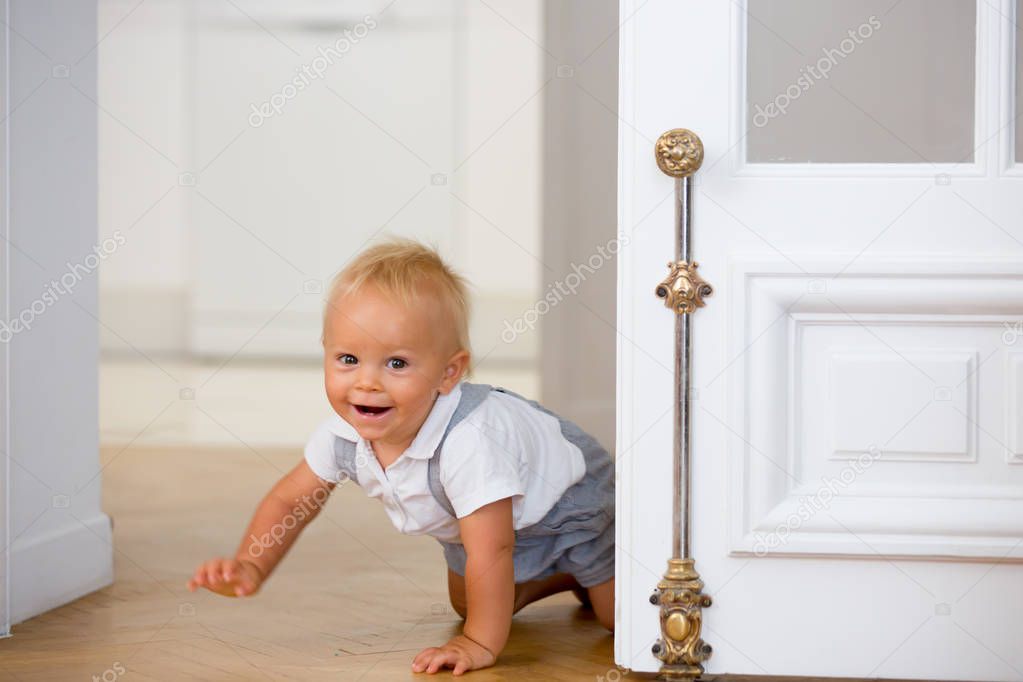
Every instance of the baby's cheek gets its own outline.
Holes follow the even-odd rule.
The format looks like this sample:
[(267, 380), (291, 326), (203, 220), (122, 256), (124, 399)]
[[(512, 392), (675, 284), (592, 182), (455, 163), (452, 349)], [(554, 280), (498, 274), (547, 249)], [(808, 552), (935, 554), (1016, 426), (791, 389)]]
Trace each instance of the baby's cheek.
[(326, 394), (331, 405), (337, 408), (344, 402), (346, 392), (344, 383), (335, 377), (328, 375), (325, 381)]

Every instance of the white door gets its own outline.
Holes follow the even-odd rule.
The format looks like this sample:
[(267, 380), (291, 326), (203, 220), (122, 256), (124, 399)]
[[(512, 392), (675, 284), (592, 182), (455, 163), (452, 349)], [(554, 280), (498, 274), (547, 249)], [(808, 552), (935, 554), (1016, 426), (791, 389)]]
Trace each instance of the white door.
[(673, 182), (654, 165), (653, 142), (665, 130), (687, 127), (701, 137), (706, 153), (693, 190), (693, 257), (715, 292), (693, 316), (692, 559), (714, 604), (703, 610), (703, 639), (714, 648), (707, 673), (961, 680), (1023, 680), (1023, 196), (1023, 132), (1018, 114), (1017, 6), (1015, 0), (832, 0), (809, 3), (790, 0), (621, 0), (620, 228), (631, 236), (619, 257), (618, 604), (616, 662), (639, 672), (660, 668), (650, 649), (660, 635), (658, 608), (648, 601), (671, 553), (673, 316), (653, 293), (674, 255)]

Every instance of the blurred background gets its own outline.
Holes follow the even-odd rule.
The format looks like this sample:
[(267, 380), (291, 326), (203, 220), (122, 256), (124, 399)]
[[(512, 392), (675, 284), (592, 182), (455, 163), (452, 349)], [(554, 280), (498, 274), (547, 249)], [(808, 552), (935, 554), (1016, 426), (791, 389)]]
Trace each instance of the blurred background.
[[(284, 447), (297, 453), (311, 431), (330, 411), (323, 392), (319, 336), (323, 293), (333, 275), (360, 249), (380, 238), (398, 234), (428, 242), (474, 284), (472, 332), (476, 381), (502, 385), (540, 400), (594, 433), (610, 449), (614, 446), (615, 262), (602, 248), (616, 237), (617, 3), (546, 0), (429, 1), (99, 0), (98, 9), (99, 238), (125, 242), (100, 266), (100, 440), (103, 447), (170, 446)], [(573, 293), (541, 301), (558, 287)]]

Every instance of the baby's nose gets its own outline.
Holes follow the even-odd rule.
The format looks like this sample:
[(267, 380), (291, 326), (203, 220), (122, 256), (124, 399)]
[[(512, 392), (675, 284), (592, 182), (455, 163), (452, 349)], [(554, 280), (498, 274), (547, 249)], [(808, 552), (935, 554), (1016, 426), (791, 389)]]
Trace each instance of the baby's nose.
[(375, 391), (380, 390), (379, 378), (379, 374), (376, 370), (363, 365), (360, 369), (357, 375), (355, 386), (360, 390)]

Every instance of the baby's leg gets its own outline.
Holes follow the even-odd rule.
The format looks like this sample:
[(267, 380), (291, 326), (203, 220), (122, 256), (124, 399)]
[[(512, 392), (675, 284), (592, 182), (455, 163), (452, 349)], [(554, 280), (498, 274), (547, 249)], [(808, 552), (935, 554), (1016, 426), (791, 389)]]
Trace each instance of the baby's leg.
[(612, 632), (614, 631), (614, 577), (606, 582), (587, 588), (594, 612), (599, 622), (607, 629)]
[(592, 609), (592, 605), (587, 589), (576, 583), (576, 587), (574, 587), (572, 591), (581, 604), (583, 608)]
[[(515, 600), (512, 612), (517, 612), (528, 604), (548, 596), (565, 591), (581, 589), (574, 577), (565, 573), (559, 573), (544, 579), (515, 584)], [(462, 617), (466, 616), (467, 603), (464, 577), (448, 568), (448, 581), (449, 595), (453, 609)]]
[(566, 573), (557, 573), (544, 579), (524, 582), (516, 584), (514, 612), (521, 610), (526, 605), (551, 595), (579, 588), (579, 584), (574, 577)]

